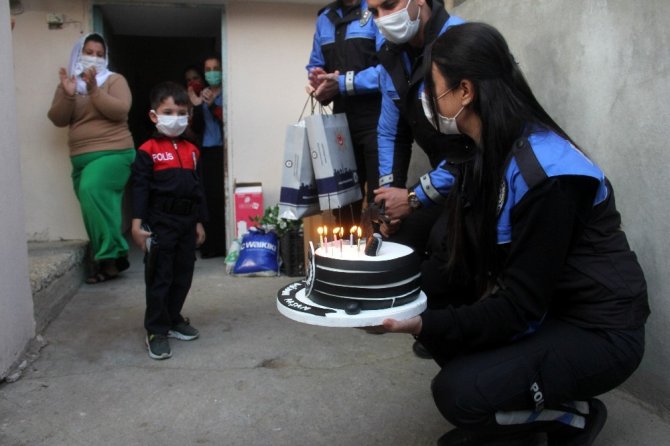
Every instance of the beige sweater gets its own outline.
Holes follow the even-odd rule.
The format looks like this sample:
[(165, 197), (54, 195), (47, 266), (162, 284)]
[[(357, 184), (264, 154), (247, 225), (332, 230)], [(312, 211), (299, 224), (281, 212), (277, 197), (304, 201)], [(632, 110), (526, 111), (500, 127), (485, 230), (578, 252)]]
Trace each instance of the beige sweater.
[(60, 85), (57, 87), (51, 107), (48, 113), (48, 117), (56, 126), (61, 127), (69, 126), (69, 138), (70, 156), (105, 150), (121, 150), (135, 147), (128, 127), (127, 120), (132, 100), (130, 89), (124, 77), (119, 74), (112, 74), (93, 94), (68, 96)]

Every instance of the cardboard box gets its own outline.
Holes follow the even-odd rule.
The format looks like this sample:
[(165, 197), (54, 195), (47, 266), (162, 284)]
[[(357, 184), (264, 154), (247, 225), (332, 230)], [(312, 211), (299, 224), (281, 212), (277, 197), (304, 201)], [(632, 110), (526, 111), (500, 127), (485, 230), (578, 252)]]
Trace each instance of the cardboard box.
[(252, 226), (251, 217), (262, 217), (264, 212), (262, 188), (262, 183), (258, 182), (252, 183), (235, 183), (234, 194), (236, 233), (237, 239), (247, 232), (248, 227)]

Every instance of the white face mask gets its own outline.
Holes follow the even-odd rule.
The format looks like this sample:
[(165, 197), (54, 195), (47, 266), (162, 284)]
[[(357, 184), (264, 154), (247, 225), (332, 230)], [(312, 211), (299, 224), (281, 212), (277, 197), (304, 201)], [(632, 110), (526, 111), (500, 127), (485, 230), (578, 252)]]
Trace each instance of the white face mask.
[[(437, 116), (437, 130), (443, 134), (460, 134), (457, 124), (456, 119), (458, 117), (465, 107), (463, 105), (453, 118), (446, 117), (438, 113)], [(421, 100), (424, 113), (429, 122), (435, 127), (435, 119), (434, 121), (430, 101), (424, 91), (421, 92)], [(453, 89), (451, 89), (442, 94), (445, 95)]]
[(188, 116), (184, 115), (179, 116), (177, 115), (160, 115), (152, 110), (153, 113), (156, 114), (158, 121), (156, 124), (156, 129), (161, 133), (169, 137), (176, 137), (182, 134), (188, 126)]
[(97, 73), (102, 73), (107, 67), (107, 63), (105, 59), (98, 57), (86, 55), (81, 55), (79, 60), (78, 67), (77, 71), (81, 70), (78, 74), (82, 72), (91, 67), (95, 67)]
[(412, 39), (416, 34), (419, 28), (420, 22), (420, 6), (415, 20), (412, 20), (409, 15), (408, 8), (412, 0), (409, 0), (407, 5), (403, 10), (397, 11), (389, 15), (375, 19), (375, 23), (383, 36), (392, 43), (399, 44), (405, 43)]

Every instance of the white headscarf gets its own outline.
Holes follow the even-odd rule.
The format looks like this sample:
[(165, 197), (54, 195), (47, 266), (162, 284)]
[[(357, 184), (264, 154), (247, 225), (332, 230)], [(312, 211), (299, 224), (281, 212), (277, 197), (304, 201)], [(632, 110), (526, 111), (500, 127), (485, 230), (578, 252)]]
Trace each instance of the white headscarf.
[[(90, 33), (81, 37), (73, 47), (70, 58), (69, 71), (68, 69), (69, 76), (75, 76), (77, 86), (76, 87), (77, 94), (86, 95), (88, 94), (85, 81), (80, 76), (84, 69), (81, 63), (81, 59), (82, 53), (86, 39), (92, 35), (96, 35), (105, 40), (99, 33)], [(102, 86), (109, 76), (113, 73), (107, 69), (107, 67), (109, 60), (109, 51), (105, 42), (105, 68), (102, 70), (97, 70), (96, 79), (98, 86)]]

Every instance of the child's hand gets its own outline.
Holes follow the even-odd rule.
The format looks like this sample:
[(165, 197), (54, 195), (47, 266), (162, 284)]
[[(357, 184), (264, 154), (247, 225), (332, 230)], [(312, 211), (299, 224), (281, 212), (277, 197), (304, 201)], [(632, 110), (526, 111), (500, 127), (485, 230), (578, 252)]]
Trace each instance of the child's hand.
[(199, 247), (204, 243), (206, 236), (205, 232), (204, 227), (201, 223), (197, 223), (196, 226), (196, 246)]
[(153, 234), (141, 228), (142, 219), (133, 219), (132, 224), (132, 228), (131, 233), (133, 241), (143, 252), (146, 252), (146, 240)]

